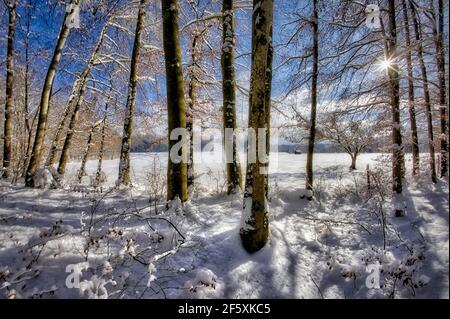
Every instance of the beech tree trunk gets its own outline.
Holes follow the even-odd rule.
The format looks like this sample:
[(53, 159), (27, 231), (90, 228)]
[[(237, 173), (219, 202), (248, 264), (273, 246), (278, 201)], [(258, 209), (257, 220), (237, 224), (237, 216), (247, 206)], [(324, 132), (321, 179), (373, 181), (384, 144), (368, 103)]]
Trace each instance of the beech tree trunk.
[(432, 113), (428, 79), (426, 66), (424, 61), (422, 41), (421, 27), (417, 15), (416, 9), (413, 4), (409, 2), (414, 29), (415, 34), (416, 46), (421, 73), (423, 85), (424, 98), (426, 114), (427, 118), (428, 140), (429, 151), (430, 161), (430, 173), (432, 182), (435, 183), (437, 182), (436, 170), (435, 157), (434, 136), (433, 132)]
[[(162, 0), (163, 36), (163, 42), (165, 58), (167, 98), (168, 116), (168, 135), (169, 153), (167, 177), (167, 200), (170, 201), (177, 197), (183, 202), (188, 199), (187, 178), (187, 166), (186, 162), (187, 148), (186, 138), (179, 136), (175, 139), (171, 139), (172, 130), (178, 128), (186, 131), (186, 106), (184, 94), (181, 54), (179, 34), (178, 17), (178, 0)], [(181, 161), (174, 161), (171, 159), (170, 152), (176, 143), (182, 143), (179, 153), (182, 159)]]
[(411, 131), (412, 151), (412, 174), (416, 176), (419, 171), (420, 163), (419, 148), (417, 128), (416, 117), (415, 105), (414, 86), (414, 79), (412, 62), (411, 51), (411, 46), (409, 24), (409, 20), (407, 7), (406, 0), (402, 0), (402, 4), (405, 38), (406, 49), (405, 56), (407, 70), (408, 82), (408, 106), (410, 122)]
[[(256, 145), (256, 158), (251, 159), (248, 151), (247, 156), (247, 170), (244, 194), (243, 217), (243, 222), (240, 233), (243, 246), (250, 254), (259, 250), (267, 243), (269, 233), (268, 208), (267, 192), (268, 188), (268, 156), (270, 151), (267, 147), (267, 130), (269, 126), (271, 105), (270, 100), (272, 73), (272, 60), (273, 56), (272, 37), (273, 11), (273, 0), (254, 0), (253, 5), (252, 28), (252, 57), (251, 78), (249, 102), (249, 129), (253, 129), (256, 134), (256, 141), (249, 141), (249, 146), (252, 144)], [(260, 154), (260, 145), (265, 145), (264, 154)], [(266, 156), (266, 160), (262, 160)]]
[[(71, 115), (68, 127), (61, 152), (57, 171), (60, 175), (64, 175), (69, 158), (69, 152), (77, 121), (80, 108), (84, 100), (84, 95), (88, 81), (89, 76), (97, 58), (97, 54), (100, 52), (108, 26), (108, 22), (106, 22), (102, 29), (95, 47), (88, 62), (79, 79), (79, 83), (74, 84), (74, 87), (79, 86), (76, 94), (71, 96), (66, 107), (66, 111), (70, 108), (70, 104), (73, 103), (73, 108), (71, 111)], [(55, 141), (57, 146), (59, 138), (56, 135)], [(63, 125), (63, 119), (60, 125)]]
[(313, 191), (313, 159), (316, 130), (317, 96), (318, 68), (318, 38), (319, 34), (318, 23), (318, 0), (313, 0), (313, 16), (311, 21), (313, 29), (313, 49), (312, 53), (313, 61), (312, 72), (311, 95), (311, 105), (310, 118), (309, 135), (307, 152), (306, 175), (306, 190)]
[(16, 9), (16, 4), (14, 0), (11, 3), (7, 2), (9, 22), (8, 28), (7, 51), (7, 68), (6, 83), (5, 110), (4, 133), (3, 161), (2, 165), (3, 169), (3, 177), (7, 179), (10, 175), (10, 170), (12, 158), (12, 137), (13, 121), (14, 107), (13, 103), (14, 81), (14, 43), (15, 31)]
[(28, 3), (26, 25), (26, 30), (25, 28), (26, 35), (24, 40), (25, 52), (25, 67), (24, 90), (24, 118), (27, 138), (25, 146), (24, 145), (25, 150), (22, 165), (22, 176), (25, 176), (25, 172), (29, 162), (31, 147), (32, 132), (34, 120), (30, 121), (29, 94), (29, 88), (30, 66), (30, 56), (29, 52), (30, 46), (31, 26), (32, 12), (34, 9), (33, 1), (29, 0)]
[[(57, 42), (47, 74), (44, 82), (39, 109), (39, 114), (35, 138), (30, 158), (30, 161), (25, 176), (25, 184), (29, 187), (34, 187), (34, 177), (40, 164), (43, 145), (48, 124), (48, 118), (49, 104), (53, 83), (62, 54), (62, 50), (64, 47), (70, 31), (70, 26), (68, 22), (74, 12), (75, 8), (71, 8), (73, 9), (65, 13), (63, 23), (58, 37)], [(72, 0), (71, 4), (78, 6), (80, 0)]]
[(137, 68), (138, 68), (141, 45), (141, 35), (143, 31), (145, 22), (146, 8), (148, 0), (141, 0), (139, 6), (138, 17), (135, 32), (135, 36), (131, 60), (130, 76), (127, 101), (122, 140), (121, 152), (119, 165), (118, 184), (127, 186), (131, 184), (130, 169), (130, 160), (131, 140), (134, 112), (136, 101), (136, 95), (138, 80)]
[(351, 158), (351, 164), (350, 169), (355, 170), (356, 170), (356, 166), (357, 154), (350, 154)]
[(193, 131), (193, 126), (194, 108), (196, 104), (197, 100), (197, 84), (198, 80), (196, 76), (197, 61), (199, 52), (198, 53), (198, 45), (199, 35), (194, 33), (191, 48), (191, 63), (189, 72), (188, 97), (188, 101), (186, 107), (186, 129), (189, 136), (189, 159), (187, 165), (187, 182), (188, 190), (190, 191), (194, 185), (194, 154)]
[[(236, 90), (234, 58), (235, 37), (234, 28), (234, 15), (233, 0), (223, 0), (222, 13), (222, 23), (223, 27), (222, 38), (222, 47), (221, 60), (222, 74), (223, 110), (224, 144), (227, 148), (224, 148), (226, 160), (227, 184), (227, 193), (230, 194), (242, 191), (242, 176), (241, 167), (238, 159), (235, 130), (237, 129), (236, 112)], [(233, 131), (233, 134), (227, 133), (228, 128), (228, 132)]]
[(395, 1), (388, 1), (389, 5), (388, 10), (388, 17), (389, 21), (388, 26), (388, 33), (386, 41), (387, 49), (387, 54), (386, 59), (391, 62), (387, 72), (388, 74), (390, 93), (392, 120), (392, 141), (393, 163), (393, 170), (392, 174), (393, 178), (393, 191), (398, 194), (402, 194), (402, 182), (404, 174), (404, 160), (402, 140), (400, 117), (399, 83), (399, 72), (396, 60), (397, 56), (397, 33), (395, 5)]
[(79, 91), (79, 87), (78, 85), (79, 81), (77, 80), (74, 84), (71, 95), (67, 103), (61, 120), (57, 128), (54, 139), (51, 146), (45, 165), (45, 166), (49, 167), (55, 164), (57, 157), (57, 153), (60, 149), (59, 145), (63, 138), (63, 131), (65, 127), (71, 113), (72, 107), (73, 102), (76, 97), (76, 95)]
[(103, 160), (105, 143), (106, 129), (108, 115), (108, 111), (110, 99), (108, 99), (108, 100), (105, 107), (105, 114), (102, 121), (102, 126), (100, 136), (100, 144), (98, 158), (98, 163), (96, 172), (95, 179), (96, 184), (100, 183), (99, 182), (102, 170), (102, 162)]
[[(438, 81), (439, 88), (440, 120), (440, 150), (441, 154), (440, 167), (440, 176), (444, 177), (448, 175), (448, 160), (449, 156), (448, 141), (448, 129), (447, 106), (447, 92), (445, 78), (445, 53), (443, 36), (444, 38), (444, 13), (443, 0), (438, 0), (438, 15), (436, 28), (434, 24), (433, 30), (435, 34), (436, 58), (439, 76)], [(433, 10), (433, 17), (435, 15)]]
[(81, 183), (82, 179), (86, 174), (86, 165), (90, 151), (91, 148), (93, 144), (92, 141), (95, 130), (98, 124), (94, 124), (91, 128), (88, 137), (87, 144), (83, 153), (83, 155), (80, 168), (78, 172), (78, 182)]

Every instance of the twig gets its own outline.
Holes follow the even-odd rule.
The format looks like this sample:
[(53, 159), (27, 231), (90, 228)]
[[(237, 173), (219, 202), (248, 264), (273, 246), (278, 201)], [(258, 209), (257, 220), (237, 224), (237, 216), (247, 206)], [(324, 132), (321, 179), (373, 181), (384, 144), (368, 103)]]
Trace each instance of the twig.
[(311, 279), (314, 284), (318, 290), (320, 295), (322, 299), (325, 299), (322, 292), (320, 288), (315, 281), (311, 275), (310, 277)]
[(365, 230), (368, 234), (371, 234), (371, 232), (363, 225), (357, 222), (345, 221), (340, 221), (329, 219), (324, 219), (309, 217), (303, 217), (304, 219), (309, 220), (317, 221), (325, 223), (329, 223), (344, 224), (355, 225), (359, 226)]

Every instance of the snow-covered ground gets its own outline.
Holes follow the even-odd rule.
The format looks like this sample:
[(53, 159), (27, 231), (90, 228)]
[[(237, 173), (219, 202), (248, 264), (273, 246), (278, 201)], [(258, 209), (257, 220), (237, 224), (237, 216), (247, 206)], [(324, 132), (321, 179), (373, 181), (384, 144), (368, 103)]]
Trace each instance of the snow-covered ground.
[[(449, 224), (448, 181), (439, 181), (435, 186), (429, 182), (424, 171), (415, 179), (408, 175), (404, 192), (405, 216), (395, 218), (390, 198), (390, 164), (387, 156), (379, 154), (362, 154), (358, 159), (356, 171), (349, 171), (349, 157), (345, 154), (315, 154), (315, 201), (298, 198), (304, 185), (306, 155), (274, 154), (271, 161), (270, 194), (270, 241), (260, 252), (250, 255), (242, 249), (239, 236), (242, 201), (241, 196), (224, 196), (223, 165), (210, 159), (196, 166), (197, 183), (190, 201), (182, 207), (176, 203), (166, 210), (162, 202), (149, 202), (149, 198), (164, 191), (163, 182), (166, 172), (167, 154), (132, 154), (133, 189), (109, 190), (117, 179), (118, 160), (108, 160), (102, 165), (108, 179), (100, 193), (89, 187), (89, 176), (83, 182), (85, 186), (75, 186), (75, 178), (79, 163), (70, 163), (64, 189), (26, 189), (19, 183), (13, 186), (4, 182), (0, 183), (0, 297), (5, 298), (74, 298), (85, 297), (132, 298), (416, 298), (449, 298)], [(97, 161), (88, 161), (88, 176), (95, 172)], [(371, 188), (367, 187), (366, 164), (371, 170)], [(380, 288), (374, 289), (379, 280)]]

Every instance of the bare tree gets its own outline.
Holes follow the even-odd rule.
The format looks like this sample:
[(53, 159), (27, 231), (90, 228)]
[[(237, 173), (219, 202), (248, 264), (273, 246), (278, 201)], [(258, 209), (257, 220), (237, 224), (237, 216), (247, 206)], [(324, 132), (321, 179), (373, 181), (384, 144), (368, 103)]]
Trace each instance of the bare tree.
[(177, 197), (183, 202), (188, 199), (186, 158), (187, 152), (186, 138), (182, 136), (171, 136), (172, 133), (176, 133), (175, 129), (186, 129), (186, 105), (184, 96), (183, 77), (181, 62), (181, 52), (179, 40), (178, 11), (178, 0), (162, 0), (163, 36), (164, 52), (165, 56), (166, 78), (168, 121), (168, 127), (169, 153), (179, 141), (182, 145), (178, 154), (181, 155), (181, 161), (174, 161), (169, 154), (167, 178), (167, 200), (170, 201)]
[(422, 32), (418, 14), (417, 10), (413, 2), (410, 0), (409, 3), (414, 29), (416, 44), (416, 49), (418, 56), (419, 63), (421, 71), (424, 99), (426, 114), (427, 118), (428, 140), (429, 151), (430, 161), (430, 173), (432, 182), (437, 183), (435, 156), (433, 125), (431, 105), (429, 86), (427, 71), (424, 59), (422, 40)]
[(24, 87), (24, 117), (27, 140), (24, 146), (25, 150), (23, 161), (22, 174), (24, 175), (29, 162), (32, 145), (33, 128), (37, 113), (31, 118), (32, 116), (30, 108), (30, 62), (30, 43), (31, 29), (32, 13), (34, 9), (35, 4), (33, 0), (29, 0), (28, 3), (26, 13), (26, 25), (24, 42), (25, 50), (25, 64)]
[(360, 118), (356, 119), (352, 118), (345, 118), (346, 116), (335, 112), (322, 119), (321, 124), (318, 128), (318, 135), (322, 138), (338, 144), (351, 158), (351, 163), (350, 167), (352, 170), (356, 169), (356, 164), (357, 156), (368, 146), (374, 141), (375, 132), (373, 129), (374, 125), (370, 125), (367, 120)]
[(95, 131), (102, 122), (103, 121), (100, 121), (95, 123), (90, 127), (89, 133), (86, 146), (84, 151), (83, 154), (80, 168), (78, 172), (77, 178), (79, 183), (81, 183), (83, 177), (86, 176), (86, 166), (91, 148), (93, 145), (93, 139)]
[(410, 122), (411, 131), (412, 151), (412, 174), (415, 175), (419, 172), (420, 159), (419, 152), (419, 146), (417, 129), (416, 116), (415, 104), (414, 87), (414, 79), (412, 62), (411, 51), (411, 44), (409, 24), (409, 19), (407, 7), (406, 0), (402, 0), (403, 24), (406, 50), (405, 51), (405, 57), (407, 70), (408, 92), (408, 106)]
[(397, 51), (397, 37), (396, 14), (395, 1), (388, 1), (388, 29), (386, 41), (386, 61), (389, 61), (387, 72), (389, 81), (390, 102), (392, 117), (392, 144), (393, 166), (392, 177), (393, 175), (393, 191), (397, 194), (402, 194), (403, 181), (404, 171), (403, 173), (404, 164), (404, 160), (402, 140), (400, 116), (399, 83), (399, 71), (397, 61), (398, 52)]
[[(222, 72), (223, 110), (224, 141), (224, 145), (229, 148), (225, 150), (227, 178), (227, 190), (228, 194), (234, 193), (242, 190), (242, 178), (241, 167), (238, 158), (235, 131), (237, 127), (236, 120), (236, 85), (234, 59), (235, 42), (234, 23), (234, 15), (233, 0), (223, 0), (222, 11), (222, 52), (221, 56)], [(232, 134), (227, 134), (227, 130), (231, 129)]]
[(105, 147), (106, 128), (108, 123), (108, 111), (110, 106), (111, 98), (111, 91), (106, 102), (103, 119), (101, 123), (100, 139), (100, 143), (99, 152), (97, 156), (98, 161), (97, 168), (95, 175), (95, 183), (97, 184), (99, 183), (102, 171), (102, 164), (104, 155)]
[[(84, 96), (91, 71), (97, 59), (97, 56), (102, 47), (108, 26), (108, 22), (106, 22), (101, 31), (98, 40), (88, 61), (85, 68), (81, 74), (79, 82), (73, 85), (77, 88), (70, 98), (66, 107), (65, 113), (58, 129), (60, 130), (70, 106), (73, 103), (71, 114), (65, 138), (64, 140), (58, 165), (58, 174), (64, 175), (67, 163), (69, 159), (69, 153), (79, 113), (84, 100)], [(53, 145), (57, 145), (58, 141), (58, 132)]]
[(35, 138), (29, 164), (25, 174), (25, 184), (29, 187), (34, 187), (34, 177), (40, 164), (44, 140), (48, 124), (48, 119), (49, 103), (54, 79), (56, 74), (57, 68), (61, 58), (63, 49), (70, 32), (71, 26), (71, 20), (79, 4), (80, 0), (72, 0), (71, 3), (70, 10), (66, 10), (66, 11), (51, 62), (46, 75), (42, 91), (41, 99), (39, 107), (39, 114)]
[[(311, 83), (311, 107), (310, 114), (309, 133), (307, 153), (306, 174), (306, 190), (311, 192), (313, 188), (313, 161), (314, 147), (316, 131), (317, 97), (317, 88), (319, 55), (318, 56), (319, 45), (318, 41), (319, 35), (319, 29), (318, 4), (318, 0), (313, 0), (313, 15), (311, 19), (311, 22), (313, 30), (313, 46), (312, 53), (313, 63)], [(308, 196), (308, 200), (312, 198), (311, 196)]]
[(131, 61), (129, 86), (124, 123), (121, 152), (119, 166), (119, 172), (117, 184), (120, 185), (131, 185), (130, 170), (130, 159), (131, 143), (132, 127), (134, 112), (136, 101), (136, 95), (138, 79), (137, 70), (139, 62), (139, 57), (141, 46), (141, 34), (144, 30), (146, 7), (149, 0), (141, 0), (139, 6), (137, 24), (136, 22), (135, 36)]
[[(255, 252), (262, 248), (268, 240), (269, 228), (268, 213), (268, 200), (267, 196), (268, 188), (268, 155), (270, 150), (267, 148), (270, 124), (272, 68), (273, 51), (272, 42), (273, 0), (261, 0), (253, 2), (252, 29), (252, 61), (249, 103), (249, 129), (253, 129), (257, 136), (248, 144), (258, 145), (255, 158), (252, 160), (248, 152), (246, 181), (244, 190), (243, 221), (240, 231), (243, 247), (250, 253)], [(260, 154), (260, 147), (264, 142), (266, 154)], [(261, 134), (261, 129), (265, 130), (265, 134)], [(266, 161), (261, 160), (266, 156)]]
[(15, 31), (16, 9), (16, 4), (15, 0), (11, 0), (5, 1), (8, 11), (9, 22), (8, 27), (7, 54), (7, 66), (6, 89), (6, 94), (4, 132), (3, 162), (2, 166), (3, 168), (3, 177), (8, 178), (10, 174), (10, 168), (13, 154), (12, 143), (12, 125), (13, 127), (14, 99), (13, 95), (14, 87), (14, 43)]
[(436, 20), (433, 3), (431, 0), (432, 8), (431, 12), (432, 14), (432, 27), (436, 51), (436, 60), (438, 71), (439, 100), (440, 120), (440, 149), (441, 153), (440, 162), (440, 176), (444, 177), (448, 175), (448, 129), (447, 106), (447, 91), (445, 79), (445, 61), (444, 36), (445, 29), (444, 28), (444, 13), (443, 0), (438, 0), (438, 16)]

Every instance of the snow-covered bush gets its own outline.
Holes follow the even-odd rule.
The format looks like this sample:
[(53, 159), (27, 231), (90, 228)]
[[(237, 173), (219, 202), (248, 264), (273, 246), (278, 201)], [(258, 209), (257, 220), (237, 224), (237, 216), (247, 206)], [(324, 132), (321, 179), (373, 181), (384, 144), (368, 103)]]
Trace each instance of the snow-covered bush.
[(85, 280), (80, 283), (80, 295), (89, 299), (108, 299), (108, 291), (105, 285), (112, 284), (116, 284), (112, 279), (106, 280), (94, 274), (89, 280)]
[(215, 195), (220, 195), (225, 193), (227, 188), (226, 174), (224, 170), (222, 169), (215, 169), (208, 168), (206, 175), (207, 176), (209, 180), (209, 184), (211, 184), (215, 187), (209, 191)]
[(221, 283), (216, 276), (212, 271), (208, 269), (202, 268), (197, 271), (194, 278), (185, 282), (184, 286), (185, 292), (182, 297), (189, 298), (213, 298), (218, 296), (221, 292), (223, 288)]
[[(334, 277), (341, 277), (344, 281), (350, 284), (352, 296), (359, 297), (394, 298), (401, 297), (406, 298), (415, 296), (417, 290), (427, 285), (429, 281), (428, 276), (422, 272), (423, 262), (425, 259), (423, 247), (417, 246), (413, 246), (412, 251), (400, 255), (373, 246), (368, 249), (364, 249), (351, 256), (341, 255), (338, 254), (327, 261), (327, 269), (329, 273), (327, 281)], [(377, 272), (376, 276), (378, 283), (371, 282), (376, 287), (379, 283), (379, 287), (372, 288), (367, 286), (367, 282), (370, 274), (374, 275), (373, 271)], [(372, 268), (368, 267), (376, 266)]]
[(162, 168), (161, 162), (158, 156), (153, 156), (151, 161), (151, 165), (150, 169), (146, 174), (146, 187), (148, 192), (149, 198), (149, 203), (153, 204), (154, 213), (157, 214), (158, 212), (158, 205), (164, 198), (167, 185), (167, 178), (166, 174)]

